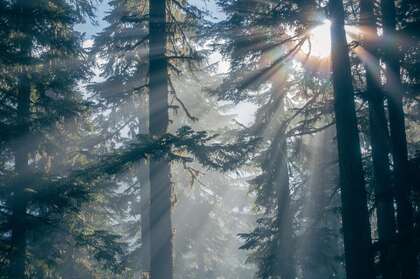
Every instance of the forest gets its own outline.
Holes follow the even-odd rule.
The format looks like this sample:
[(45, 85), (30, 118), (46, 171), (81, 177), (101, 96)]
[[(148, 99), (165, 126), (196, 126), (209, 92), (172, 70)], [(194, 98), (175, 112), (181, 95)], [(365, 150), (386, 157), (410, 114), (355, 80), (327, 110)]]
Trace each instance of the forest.
[(420, 5), (419, 0), (0, 0), (0, 279), (420, 279)]

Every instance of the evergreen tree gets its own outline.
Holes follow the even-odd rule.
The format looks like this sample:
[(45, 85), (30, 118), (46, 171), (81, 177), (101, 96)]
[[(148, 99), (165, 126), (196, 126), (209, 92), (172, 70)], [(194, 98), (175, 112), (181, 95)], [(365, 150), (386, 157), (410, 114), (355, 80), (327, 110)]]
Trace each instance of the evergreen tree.
[[(0, 219), (0, 278), (153, 278), (280, 278), (284, 279), (381, 278), (388, 279), (417, 278), (418, 268), (420, 215), (418, 97), (418, 45), (419, 2), (414, 0), (349, 1), (279, 0), (227, 0), (201, 1), (175, 0), (111, 0), (106, 3), (95, 0), (0, 0)], [(92, 48), (77, 29), (87, 20), (94, 26), (96, 3), (110, 8), (104, 19), (107, 25), (95, 35)], [(326, 42), (316, 42), (317, 33), (331, 28), (331, 57), (316, 54), (316, 49)], [(218, 73), (213, 61), (220, 53), (228, 66), (225, 73)], [(243, 123), (237, 112), (253, 119)]]
[[(174, 237), (174, 278), (239, 278), (253, 278), (254, 267), (245, 263), (246, 252), (238, 249), (242, 242), (237, 237), (237, 233), (250, 230), (253, 219), (251, 199), (247, 194), (246, 178), (238, 177), (238, 172), (253, 172), (253, 166), (246, 165), (233, 172), (222, 173), (214, 170), (208, 170), (195, 162), (189, 166), (174, 165), (172, 179), (174, 186), (174, 193), (173, 224), (175, 228)], [(188, 109), (190, 116), (184, 111), (180, 111), (172, 117), (173, 121), (171, 128), (188, 123), (196, 130), (206, 130), (210, 133), (219, 135), (218, 140), (228, 143), (235, 135), (240, 126), (235, 120), (228, 107), (220, 106), (215, 99), (208, 96), (206, 89), (216, 87), (220, 82), (220, 76), (210, 68), (194, 73), (195, 79), (187, 75), (175, 80), (174, 85), (180, 98)], [(191, 115), (197, 120), (191, 120)]]
[(344, 9), (342, 0), (331, 0), (329, 4), (332, 22), (331, 27), (331, 40), (332, 44), (331, 49), (332, 79), (335, 97), (335, 112), (340, 173), (340, 184), (341, 190), (343, 229), (345, 249), (346, 267), (346, 274), (347, 278), (373, 278), (374, 275), (369, 218), (367, 206), (366, 192), (363, 172), (354, 101), (354, 95), (348, 50), (344, 26)]
[[(122, 125), (128, 125), (132, 119), (128, 115), (140, 115), (135, 110), (144, 100), (137, 96), (143, 92), (148, 94), (148, 128), (151, 136), (157, 140), (166, 135), (169, 123), (170, 109), (181, 108), (193, 120), (183, 102), (177, 95), (175, 81), (180, 74), (194, 68), (200, 61), (201, 57), (195, 49), (194, 42), (190, 35), (199, 35), (196, 26), (206, 24), (203, 12), (186, 2), (170, 1), (153, 2), (141, 1), (111, 1), (112, 11), (106, 19), (111, 24), (96, 38), (93, 50), (106, 60), (103, 69), (106, 80), (93, 88), (109, 107), (120, 114), (124, 114), (121, 119), (126, 119)], [(170, 158), (165, 158), (158, 154), (149, 158), (151, 197), (150, 207), (151, 243), (151, 277), (159, 277), (172, 278), (172, 235), (171, 214), (172, 200), (170, 177)], [(134, 104), (134, 108), (124, 110)], [(174, 101), (169, 102), (171, 96)], [(179, 106), (171, 103), (176, 102)]]
[(307, 177), (308, 181), (304, 196), (305, 197), (302, 212), (303, 218), (307, 221), (304, 221), (302, 226), (304, 231), (299, 239), (299, 256), (302, 262), (302, 278), (309, 279), (334, 278), (344, 278), (341, 258), (343, 247), (341, 236), (340, 214), (338, 211), (340, 204), (337, 192), (338, 168), (337, 164), (332, 162), (337, 162), (337, 154), (335, 138), (335, 127), (332, 126), (306, 139), (309, 150), (308, 159), (308, 166), (309, 172)]
[(365, 61), (364, 65), (366, 80), (366, 93), (369, 104), (369, 123), (373, 165), (373, 181), (375, 192), (375, 199), (377, 214), (377, 221), (380, 251), (381, 270), (384, 278), (396, 278), (397, 274), (396, 265), (392, 265), (392, 249), (395, 238), (395, 220), (394, 201), (390, 179), (389, 149), (387, 139), (389, 138), (387, 121), (385, 113), (384, 102), (384, 95), (381, 89), (380, 68), (378, 56), (378, 49), (374, 47), (378, 41), (376, 23), (376, 18), (374, 12), (374, 2), (361, 0), (360, 3), (360, 27), (363, 33), (362, 43), (364, 50), (373, 58), (371, 62)]
[[(222, 46), (222, 50), (231, 57), (231, 69), (228, 77), (219, 91), (220, 99), (236, 102), (247, 101), (261, 105), (254, 125), (249, 131), (265, 138), (259, 150), (262, 174), (252, 181), (253, 186), (257, 193), (257, 206), (262, 209), (263, 217), (258, 220), (256, 228), (251, 233), (241, 234), (246, 241), (242, 248), (253, 250), (249, 261), (256, 262), (258, 269), (257, 275), (261, 278), (294, 278), (299, 270), (298, 260), (295, 252), (297, 235), (296, 217), (301, 209), (298, 205), (301, 198), (299, 192), (290, 190), (298, 184), (305, 184), (304, 164), (300, 158), (302, 143), (302, 136), (318, 132), (331, 125), (324, 122), (331, 112), (329, 108), (331, 103), (326, 87), (319, 86), (323, 78), (321, 72), (311, 68), (308, 59), (309, 54), (303, 54), (303, 45), (308, 42), (310, 29), (321, 21), (315, 3), (310, 1), (290, 1), (286, 2), (266, 1), (218, 1), (228, 15), (228, 19), (218, 25), (223, 39), (227, 41), (227, 47)], [(294, 67), (292, 61), (302, 58), (301, 65)], [(318, 63), (317, 59), (311, 59), (311, 63)], [(305, 101), (299, 102), (300, 97)]]
[(388, 107), (390, 130), (390, 138), (393, 162), (393, 174), (397, 206), (397, 222), (399, 234), (400, 251), (405, 251), (400, 255), (403, 257), (401, 261), (401, 274), (402, 278), (415, 278), (417, 273), (417, 264), (416, 255), (412, 244), (413, 238), (413, 209), (410, 200), (410, 193), (411, 189), (409, 175), (407, 144), (405, 128), (405, 123), (403, 106), (402, 85), (400, 75), (400, 66), (399, 62), (400, 58), (397, 45), (390, 39), (396, 35), (396, 10), (394, 1), (383, 0), (381, 4), (383, 28), (383, 36), (384, 40), (389, 42), (384, 51), (384, 60), (386, 67), (385, 71), (386, 83), (385, 85), (388, 103)]
[[(72, 30), (74, 24), (81, 21), (84, 14), (92, 15), (92, 6), (89, 2), (60, 3), (55, 6), (49, 6), (43, 1), (2, 1), (2, 23), (4, 21), (2, 43), (8, 46), (9, 52), (2, 60), (3, 76), (8, 82), (4, 89), (3, 100), (6, 105), (5, 109), (9, 109), (14, 112), (2, 122), (9, 131), (14, 131), (13, 137), (6, 140), (7, 151), (12, 153), (14, 169), (3, 169), (9, 176), (3, 180), (8, 186), (3, 194), (2, 199), (6, 206), (2, 214), (7, 220), (2, 230), (11, 234), (7, 244), (11, 252), (7, 256), (9, 264), (8, 277), (13, 278), (26, 278), (28, 261), (27, 256), (31, 247), (28, 242), (35, 229), (45, 223), (52, 214), (44, 219), (38, 210), (58, 206), (59, 210), (65, 204), (39, 204), (40, 192), (37, 186), (32, 186), (31, 176), (35, 173), (43, 171), (36, 166), (39, 162), (39, 155), (49, 151), (44, 149), (51, 139), (43, 134), (47, 131), (55, 131), (51, 127), (81, 112), (84, 106), (74, 88), (77, 82), (86, 77), (89, 72), (83, 65), (83, 53), (78, 43), (82, 37)], [(73, 58), (75, 62), (59, 65), (59, 59)]]
[[(8, 55), (2, 57), (2, 101), (2, 123), (7, 131), (2, 139), (2, 155), (7, 163), (2, 166), (2, 190), (1, 199), (4, 206), (2, 213), (2, 240), (5, 245), (1, 255), (8, 270), (1, 273), (7, 278), (43, 277), (57, 272), (56, 266), (61, 258), (59, 251), (66, 251), (69, 247), (68, 241), (60, 242), (63, 238), (71, 242), (81, 236), (85, 232), (82, 228), (76, 229), (71, 224), (83, 225), (75, 218), (81, 209), (81, 203), (89, 199), (90, 185), (82, 185), (78, 183), (56, 183), (60, 179), (83, 165), (85, 160), (78, 149), (80, 131), (87, 132), (88, 126), (80, 117), (85, 117), (89, 103), (83, 99), (78, 84), (90, 77), (89, 64), (82, 46), (82, 35), (74, 30), (75, 24), (83, 22), (86, 16), (93, 18), (93, 1), (62, 1), (52, 5), (45, 1), (1, 1), (1, 20), (4, 24), (3, 29), (2, 44), (8, 46)], [(101, 235), (95, 240), (100, 241)]]

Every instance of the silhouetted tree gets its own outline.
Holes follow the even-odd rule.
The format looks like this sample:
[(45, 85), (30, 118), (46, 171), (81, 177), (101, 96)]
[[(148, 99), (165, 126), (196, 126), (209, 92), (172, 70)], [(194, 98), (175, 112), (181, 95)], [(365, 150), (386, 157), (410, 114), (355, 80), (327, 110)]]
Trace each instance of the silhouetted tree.
[(356, 117), (354, 95), (348, 50), (344, 26), (344, 8), (341, 0), (331, 0), (329, 4), (331, 19), (331, 50), (332, 80), (334, 89), (335, 101), (335, 115), (336, 121), (340, 179), (342, 206), (342, 216), (346, 265), (346, 275), (348, 279), (365, 278), (374, 278), (373, 259), (372, 255), (369, 216), (367, 206), (366, 192), (361, 157), (359, 138)]
[[(369, 104), (369, 118), (370, 138), (372, 150), (373, 170), (373, 181), (375, 192), (375, 201), (377, 213), (377, 221), (380, 251), (380, 262), (383, 278), (397, 278), (397, 266), (392, 263), (393, 258), (392, 251), (394, 246), (396, 232), (394, 202), (394, 196), (392, 190), (389, 159), (388, 128), (384, 105), (384, 94), (381, 87), (381, 83), (379, 59), (379, 49), (376, 47), (378, 42), (376, 23), (376, 17), (374, 11), (374, 5), (373, 1), (363, 0), (360, 3), (360, 27), (362, 31), (362, 45), (365, 55), (361, 54), (362, 58), (366, 60), (364, 64), (366, 81), (366, 93)], [(372, 56), (372, 60), (367, 58)]]

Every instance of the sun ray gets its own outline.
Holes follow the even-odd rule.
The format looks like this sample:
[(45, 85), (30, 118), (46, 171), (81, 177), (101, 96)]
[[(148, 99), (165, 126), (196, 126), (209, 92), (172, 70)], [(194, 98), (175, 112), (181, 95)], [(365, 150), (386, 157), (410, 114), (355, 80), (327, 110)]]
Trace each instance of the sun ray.
[[(359, 46), (353, 50), (356, 54), (366, 66), (366, 70), (369, 71), (375, 75), (372, 76), (376, 76), (376, 73), (380, 72), (381, 70), (379, 66), (380, 65), (378, 59), (363, 47)], [(379, 85), (381, 82), (380, 80), (376, 80), (376, 81)]]

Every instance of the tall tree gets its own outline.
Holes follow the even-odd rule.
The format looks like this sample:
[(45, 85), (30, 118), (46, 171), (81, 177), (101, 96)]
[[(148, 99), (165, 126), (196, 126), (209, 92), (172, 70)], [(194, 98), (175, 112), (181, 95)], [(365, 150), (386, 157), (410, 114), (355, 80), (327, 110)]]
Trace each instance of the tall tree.
[[(188, 73), (199, 64), (201, 56), (195, 49), (200, 33), (197, 27), (205, 25), (206, 21), (203, 12), (186, 1), (111, 1), (112, 11), (106, 19), (110, 24), (103, 32), (96, 37), (94, 51), (105, 59), (103, 74), (106, 80), (92, 87), (105, 102), (104, 116), (109, 109), (121, 127), (132, 127), (133, 117), (138, 120), (138, 115), (142, 113), (141, 104), (148, 101), (148, 112), (149, 116), (142, 119), (149, 122), (147, 126), (151, 137), (158, 141), (167, 137), (171, 109), (175, 110), (182, 109), (191, 120), (195, 120), (177, 94), (176, 89), (176, 80), (183, 74)], [(149, 177), (151, 190), (150, 204), (151, 246), (151, 276), (158, 278), (172, 278), (172, 234), (171, 214), (172, 200), (170, 174), (170, 160), (174, 159), (162, 152), (150, 157)], [(143, 93), (148, 93), (148, 100), (139, 96)], [(117, 133), (121, 134), (121, 129), (112, 128)], [(148, 202), (143, 192), (142, 202)], [(137, 128), (136, 132), (129, 136), (136, 138)], [(113, 122), (110, 117), (105, 123)], [(148, 218), (142, 218), (144, 222)]]
[(148, 173), (150, 172), (146, 159), (145, 161), (140, 162), (139, 171), (137, 178), (140, 182), (141, 191), (140, 195), (141, 203), (140, 202), (141, 212), (140, 211), (141, 220), (141, 267), (143, 275), (147, 279), (148, 274), (150, 273), (151, 265), (151, 240), (150, 213), (151, 191)]
[[(319, 119), (328, 118), (331, 99), (326, 97), (329, 90), (318, 90), (323, 83), (321, 78), (316, 78), (317, 73), (308, 70), (307, 74), (313, 74), (313, 85), (308, 86), (308, 76), (302, 68), (308, 66), (308, 54), (302, 54), (304, 45), (309, 38), (311, 29), (321, 21), (316, 15), (317, 5), (312, 1), (218, 1), (228, 15), (228, 19), (220, 24), (222, 38), (227, 41), (227, 47), (222, 49), (232, 61), (230, 72), (219, 92), (220, 99), (232, 101), (236, 103), (243, 101), (255, 103), (259, 108), (255, 123), (249, 130), (263, 138), (259, 151), (258, 162), (262, 172), (252, 182), (252, 188), (257, 194), (256, 205), (262, 211), (253, 232), (241, 234), (246, 243), (241, 248), (251, 250), (249, 261), (255, 262), (258, 269), (257, 278), (268, 278), (275, 277), (294, 278), (299, 270), (299, 261), (296, 261), (295, 244), (298, 227), (296, 217), (300, 212), (300, 196), (297, 185), (305, 184), (304, 166), (299, 158), (302, 136), (320, 131), (326, 128)], [(300, 66), (289, 66), (296, 62)], [(310, 61), (317, 63), (316, 58)]]
[(11, 234), (11, 244), (9, 277), (14, 278), (21, 279), (25, 278), (26, 245), (27, 237), (26, 233), (27, 229), (26, 227), (27, 219), (26, 214), (28, 201), (25, 189), (29, 176), (29, 153), (34, 151), (26, 142), (29, 132), (31, 87), (28, 70), (30, 66), (32, 46), (32, 40), (30, 32), (30, 26), (28, 20), (27, 7), (23, 1), (17, 1), (15, 8), (19, 19), (16, 23), (15, 32), (23, 34), (23, 38), (18, 43), (16, 47), (20, 51), (16, 54), (20, 56), (23, 62), (21, 66), (23, 70), (18, 74), (17, 85), (17, 102), (16, 121), (20, 130), (18, 138), (14, 143), (14, 156), (15, 172), (19, 178), (14, 190), (14, 194), (9, 202), (12, 213), (10, 220)]
[(362, 32), (362, 45), (365, 55), (363, 55), (366, 81), (366, 92), (369, 104), (369, 122), (374, 176), (373, 181), (375, 192), (375, 201), (377, 213), (377, 221), (380, 252), (380, 268), (383, 278), (388, 279), (397, 278), (397, 265), (393, 264), (392, 259), (392, 248), (394, 244), (396, 234), (394, 202), (394, 196), (392, 190), (390, 171), (389, 157), (388, 138), (389, 138), (387, 120), (384, 107), (384, 96), (381, 86), (380, 69), (377, 45), (378, 40), (376, 24), (376, 17), (374, 11), (374, 5), (373, 1), (367, 0), (360, 0), (360, 25)]
[(360, 147), (356, 117), (354, 95), (347, 42), (344, 27), (345, 14), (342, 0), (331, 0), (329, 4), (331, 19), (331, 54), (332, 76), (335, 98), (335, 112), (339, 162), (341, 195), (342, 203), (342, 218), (345, 249), (346, 273), (348, 279), (365, 278), (374, 278), (373, 259), (372, 257), (370, 227), (364, 178), (362, 166)]
[(309, 170), (307, 187), (304, 194), (305, 198), (302, 213), (305, 219), (302, 236), (297, 241), (300, 249), (299, 253), (299, 257), (302, 262), (302, 278), (309, 279), (343, 278), (344, 276), (340, 259), (342, 252), (342, 244), (340, 230), (340, 215), (336, 209), (340, 204), (338, 195), (334, 195), (337, 189), (338, 165), (332, 162), (337, 161), (337, 154), (335, 136), (335, 127), (331, 126), (326, 129), (308, 137), (306, 140), (310, 154), (304, 154), (309, 159), (308, 168)]
[[(94, 59), (99, 57), (103, 59), (103, 63), (97, 63), (104, 79), (91, 85), (90, 88), (93, 92), (98, 105), (95, 119), (98, 132), (101, 136), (98, 142), (109, 154), (118, 145), (128, 140), (136, 140), (139, 135), (144, 136), (148, 135), (148, 106), (147, 101), (148, 79), (148, 65), (147, 52), (148, 26), (147, 21), (144, 17), (148, 12), (148, 1), (109, 1), (110, 12), (104, 19), (109, 25), (95, 36), (94, 44), (91, 51)], [(126, 267), (133, 272), (141, 272), (148, 276), (150, 269), (150, 230), (149, 226), (150, 202), (150, 189), (147, 159), (142, 159), (132, 169), (113, 182), (117, 184), (129, 185), (126, 190), (115, 197), (115, 201), (109, 204), (117, 203), (127, 211), (113, 214), (114, 218), (121, 213), (127, 218), (117, 218), (125, 238), (130, 243), (129, 250), (129, 260)]]
[[(254, 215), (250, 210), (252, 206), (252, 197), (248, 195), (248, 188), (244, 177), (237, 177), (236, 172), (221, 173), (217, 171), (209, 171), (195, 163), (186, 168), (180, 165), (172, 165), (172, 181), (174, 185), (175, 205), (173, 209), (173, 225), (176, 229), (174, 235), (174, 278), (179, 279), (210, 278), (252, 278), (254, 273), (254, 266), (246, 264), (246, 251), (240, 250), (241, 240), (236, 236), (240, 232), (250, 230)], [(228, 143), (235, 135), (240, 126), (234, 122), (234, 115), (224, 113), (217, 101), (209, 96), (206, 88), (216, 87), (221, 81), (220, 76), (214, 73), (212, 67), (210, 72), (206, 69), (194, 73), (196, 80), (186, 75), (175, 81), (178, 96), (182, 99), (190, 114), (194, 116), (199, 120), (194, 121), (185, 113), (180, 112), (174, 117), (172, 126), (188, 123), (196, 130), (206, 130), (219, 135), (218, 140)], [(248, 170), (248, 166), (244, 166), (239, 169), (244, 169)]]
[[(268, 170), (268, 172), (263, 180), (266, 184), (260, 186), (274, 189), (275, 197), (275, 208), (273, 228), (275, 232), (273, 242), (271, 246), (273, 260), (273, 273), (272, 275), (287, 279), (291, 279), (296, 277), (296, 260), (294, 240), (293, 213), (291, 203), (291, 197), (288, 153), (286, 132), (280, 128), (277, 132), (272, 140), (273, 142), (262, 165), (263, 169)], [(285, 96), (286, 92), (285, 88), (286, 78), (282, 72), (278, 72), (272, 80), (272, 84), (273, 96), (278, 96), (278, 104), (279, 108), (276, 113), (279, 115), (284, 115), (285, 109)]]
[(397, 221), (399, 237), (401, 264), (401, 274), (402, 278), (415, 278), (417, 273), (417, 262), (413, 242), (413, 211), (410, 199), (411, 184), (410, 186), (407, 144), (403, 104), (403, 93), (400, 75), (400, 56), (396, 40), (397, 36), (396, 27), (396, 13), (395, 2), (392, 0), (383, 0), (381, 3), (383, 30), (383, 38), (386, 43), (384, 61), (386, 66), (385, 73), (386, 83), (384, 88), (387, 95), (390, 130), (390, 135), (393, 163), (393, 179), (395, 188), (397, 207)]
[[(250, 233), (240, 235), (245, 239), (245, 244), (240, 248), (255, 250), (251, 259), (257, 264), (258, 270), (257, 275), (261, 278), (279, 277), (284, 278), (296, 278), (297, 270), (295, 248), (295, 230), (293, 222), (294, 212), (292, 208), (291, 183), (291, 175), (289, 169), (289, 161), (288, 154), (290, 147), (287, 143), (285, 108), (286, 91), (287, 85), (286, 80), (287, 76), (284, 70), (279, 70), (271, 80), (271, 96), (273, 103), (270, 102), (262, 108), (260, 114), (267, 116), (268, 126), (263, 132), (257, 128), (255, 132), (261, 135), (272, 132), (267, 138), (268, 147), (262, 152), (260, 165), (262, 173), (252, 180), (252, 184), (257, 191), (256, 205), (261, 209), (263, 215), (257, 222), (256, 228)], [(270, 110), (271, 105), (276, 107), (271, 115), (263, 110)], [(274, 131), (267, 132), (273, 128)]]
[[(150, 176), (151, 198), (150, 214), (151, 234), (151, 279), (167, 278), (169, 279), (173, 277), (173, 263), (172, 222), (171, 220), (172, 194), (170, 175), (170, 163), (165, 158), (150, 157)], [(149, 129), (151, 136), (158, 138), (165, 134), (167, 130), (169, 122), (168, 107), (168, 64), (166, 56), (167, 27), (166, 0), (150, 1), (149, 43)]]
[(1, 1), (0, 17), (3, 24), (1, 41), (2, 45), (8, 45), (8, 55), (1, 55), (1, 115), (1, 124), (8, 132), (1, 136), (2, 157), (8, 164), (2, 164), (1, 177), (2, 192), (0, 196), (3, 207), (1, 213), (1, 238), (6, 248), (1, 250), (1, 256), (9, 267), (1, 273), (7, 278), (16, 278), (41, 277), (48, 273), (57, 274), (57, 264), (61, 257), (56, 252), (68, 250), (68, 243), (57, 240), (57, 231), (61, 232), (61, 239), (73, 240), (78, 237), (83, 229), (78, 230), (70, 223), (82, 226), (82, 222), (76, 222), (75, 214), (82, 209), (80, 204), (89, 199), (89, 185), (80, 183), (58, 181), (69, 174), (71, 170), (82, 166), (84, 161), (77, 145), (80, 130), (85, 130), (87, 124), (79, 119), (85, 115), (88, 104), (81, 96), (79, 82), (85, 81), (90, 74), (89, 67), (82, 45), (83, 36), (74, 30), (75, 24), (84, 22), (85, 16), (93, 17), (93, 1), (62, 1), (53, 5), (44, 1), (17, 1)]

